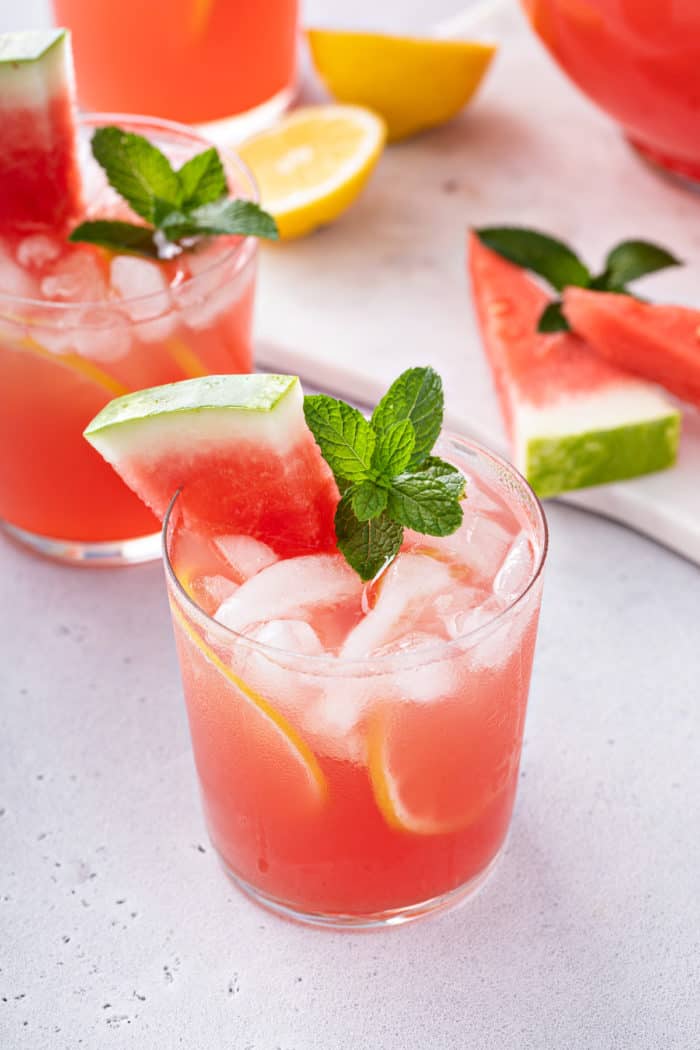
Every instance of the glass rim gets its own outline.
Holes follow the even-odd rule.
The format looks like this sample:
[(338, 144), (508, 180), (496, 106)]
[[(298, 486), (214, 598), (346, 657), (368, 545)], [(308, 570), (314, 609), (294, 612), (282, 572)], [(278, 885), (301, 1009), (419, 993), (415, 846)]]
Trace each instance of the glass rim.
[[(216, 145), (193, 128), (175, 121), (144, 115), (107, 112), (84, 112), (77, 115), (76, 122), (78, 127), (95, 127), (111, 124), (124, 125), (128, 128), (147, 129), (170, 133), (207, 147)], [(125, 305), (143, 304), (163, 298), (164, 290), (120, 298), (116, 300), (101, 300), (57, 302), (40, 298), (24, 297), (5, 292), (0, 287), (0, 307), (11, 304), (58, 315), (78, 309), (85, 311), (108, 311), (121, 308)], [(174, 290), (176, 295), (180, 288), (192, 289), (220, 268), (237, 260), (241, 270), (255, 249), (257, 238), (245, 235), (239, 243), (212, 259), (211, 264), (186, 280)], [(250, 168), (234, 149), (218, 147), (225, 168), (230, 166), (242, 174), (251, 193), (245, 198), (257, 204), (260, 200), (258, 185)], [(41, 229), (27, 231), (24, 236), (28, 237), (51, 232)]]
[(374, 675), (394, 671), (411, 659), (418, 665), (433, 663), (446, 658), (457, 649), (464, 648), (466, 642), (477, 645), (480, 638), (487, 637), (497, 624), (505, 622), (529, 595), (542, 575), (549, 547), (549, 528), (542, 504), (529, 483), (513, 464), (478, 442), (446, 428), (440, 432), (439, 441), (446, 440), (456, 446), (485, 457), (512, 478), (531, 501), (536, 514), (535, 529), (540, 532), (542, 541), (535, 565), (527, 583), (507, 605), (484, 623), (454, 638), (392, 653), (349, 658), (337, 656), (326, 652), (319, 654), (306, 654), (276, 647), (249, 637), (219, 622), (203, 610), (186, 591), (177, 576), (168, 551), (168, 528), (182, 489), (178, 489), (171, 498), (162, 524), (161, 537), (163, 562), (167, 579), (173, 586), (177, 599), (184, 607), (188, 615), (210, 627), (232, 642), (277, 662), (287, 659), (304, 663), (303, 673), (328, 674), (331, 669), (334, 677), (351, 671)]

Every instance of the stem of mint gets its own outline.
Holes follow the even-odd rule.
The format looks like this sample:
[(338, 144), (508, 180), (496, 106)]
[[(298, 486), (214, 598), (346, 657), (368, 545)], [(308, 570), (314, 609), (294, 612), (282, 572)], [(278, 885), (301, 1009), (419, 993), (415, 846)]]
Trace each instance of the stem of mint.
[(146, 138), (113, 125), (95, 130), (91, 143), (93, 155), (104, 171), (109, 183), (144, 222), (135, 223), (106, 219), (100, 219), (83, 222), (70, 233), (69, 241), (96, 244), (114, 251), (142, 255), (153, 258), (160, 257), (159, 245), (164, 243), (180, 250), (191, 248), (200, 238), (222, 235), (252, 236), (275, 240), (279, 234), (274, 219), (254, 202), (230, 197), (224, 167), (217, 150), (211, 147), (192, 157), (176, 171), (165, 154)]
[(381, 400), (369, 421), (356, 409), (342, 401), (321, 394), (304, 397), (305, 419), (342, 492), (335, 519), (337, 545), (350, 565), (365, 581), (373, 579), (398, 552), (403, 540), (404, 527), (438, 537), (455, 532), (462, 520), (461, 500), (465, 497), (466, 481), (457, 468), (430, 453), (442, 427), (444, 404), (442, 381), (432, 368), (411, 368), (398, 377)]

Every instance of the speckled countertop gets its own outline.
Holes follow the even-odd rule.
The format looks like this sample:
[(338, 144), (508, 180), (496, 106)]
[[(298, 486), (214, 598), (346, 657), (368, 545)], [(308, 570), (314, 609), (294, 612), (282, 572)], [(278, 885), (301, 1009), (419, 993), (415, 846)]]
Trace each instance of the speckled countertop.
[[(454, 1050), (696, 1050), (700, 1045), (700, 775), (699, 749), (700, 572), (688, 563), (618, 526), (566, 507), (549, 506), (552, 542), (517, 807), (504, 859), (480, 895), (462, 909), (420, 924), (378, 934), (340, 935), (297, 928), (259, 910), (233, 890), (218, 868), (203, 830), (160, 565), (117, 571), (76, 571), (40, 561), (0, 540), (0, 1050), (174, 1050)], [(314, 0), (311, 13), (341, 19), (344, 3)], [(420, 24), (421, 3), (394, 3), (411, 26)], [(14, 0), (0, 0), (0, 26), (19, 20)]]

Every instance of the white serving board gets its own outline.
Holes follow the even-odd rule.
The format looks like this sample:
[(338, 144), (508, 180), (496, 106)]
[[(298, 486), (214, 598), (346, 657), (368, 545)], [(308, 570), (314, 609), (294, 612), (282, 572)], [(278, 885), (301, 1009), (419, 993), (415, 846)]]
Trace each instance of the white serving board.
[[(700, 306), (700, 197), (656, 175), (631, 152), (615, 127), (571, 87), (532, 35), (513, 2), (479, 23), (480, 34), (498, 39), (502, 46), (477, 102), (452, 124), (388, 149), (361, 200), (337, 224), (305, 240), (263, 249), (257, 313), (258, 361), (264, 367), (299, 373), (317, 386), (372, 403), (400, 371), (413, 364), (433, 364), (445, 379), (449, 425), (503, 450), (505, 437), (473, 318), (465, 273), (465, 237), (468, 226), (499, 223), (531, 225), (557, 234), (573, 243), (594, 266), (600, 264), (606, 250), (619, 239), (642, 236), (663, 243), (690, 264), (638, 284), (652, 298)], [(700, 564), (700, 414), (687, 410), (679, 466), (653, 476), (567, 495), (566, 501), (626, 523)]]

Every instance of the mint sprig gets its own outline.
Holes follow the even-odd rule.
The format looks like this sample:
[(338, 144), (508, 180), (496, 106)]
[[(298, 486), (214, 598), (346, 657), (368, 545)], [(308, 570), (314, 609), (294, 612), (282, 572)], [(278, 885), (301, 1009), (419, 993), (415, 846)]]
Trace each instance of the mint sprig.
[[(682, 263), (663, 247), (643, 240), (622, 241), (607, 254), (603, 271), (595, 276), (570, 247), (561, 241), (535, 230), (518, 227), (485, 227), (474, 231), (482, 243), (508, 260), (539, 275), (559, 293), (570, 285), (633, 296), (627, 285), (638, 278)], [(556, 299), (547, 305), (538, 321), (538, 332), (568, 331), (570, 326), (563, 313), (561, 299)]]
[(338, 546), (352, 568), (365, 580), (371, 580), (398, 552), (402, 544), (404, 527), (435, 536), (449, 535), (459, 527), (463, 516), (460, 502), (465, 496), (466, 480), (456, 467), (430, 453), (441, 429), (444, 407), (442, 380), (432, 368), (412, 368), (400, 375), (380, 401), (369, 421), (356, 409), (342, 401), (321, 394), (304, 397), (305, 419), (343, 494), (334, 517)]
[(253, 201), (229, 198), (225, 171), (217, 149), (211, 147), (187, 160), (178, 170), (174, 169), (166, 155), (145, 137), (114, 126), (107, 126), (95, 130), (91, 142), (92, 154), (103, 169), (110, 184), (148, 225), (105, 219), (90, 220), (82, 223), (71, 232), (69, 241), (96, 244), (113, 250), (158, 258), (171, 253), (173, 245), (180, 249), (191, 247), (189, 241), (216, 235), (237, 235), (276, 239), (279, 234), (274, 219)]

